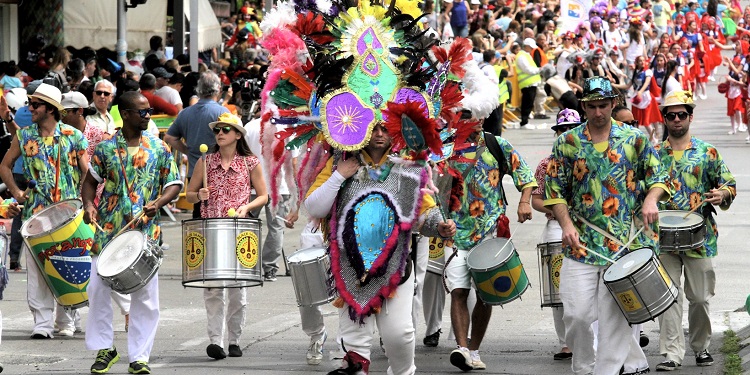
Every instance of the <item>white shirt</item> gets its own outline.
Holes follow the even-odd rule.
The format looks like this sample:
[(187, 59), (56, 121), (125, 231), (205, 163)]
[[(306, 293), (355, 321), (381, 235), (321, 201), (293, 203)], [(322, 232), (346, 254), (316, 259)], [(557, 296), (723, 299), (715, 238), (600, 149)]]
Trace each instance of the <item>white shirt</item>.
[(178, 91), (173, 88), (169, 86), (163, 86), (162, 88), (158, 89), (153, 93), (173, 105), (182, 105), (183, 103)]
[(97, 111), (95, 114), (87, 116), (86, 119), (89, 123), (97, 127), (104, 132), (110, 134), (114, 134), (115, 130), (115, 123), (114, 119), (110, 113), (108, 112), (104, 115)]

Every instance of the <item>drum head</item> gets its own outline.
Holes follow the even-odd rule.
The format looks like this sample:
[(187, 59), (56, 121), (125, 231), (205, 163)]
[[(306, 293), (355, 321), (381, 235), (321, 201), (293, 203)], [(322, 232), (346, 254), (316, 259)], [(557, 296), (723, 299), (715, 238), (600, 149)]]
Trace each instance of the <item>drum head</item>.
[(326, 247), (313, 247), (299, 250), (293, 254), (288, 257), (288, 262), (293, 263), (300, 263), (308, 261), (314, 260), (326, 254)]
[(685, 216), (690, 211), (659, 211), (659, 222), (660, 226), (673, 228), (692, 227), (698, 225), (702, 225), (705, 219), (700, 214), (693, 212), (686, 217)]
[(511, 240), (504, 238), (494, 238), (489, 240), (484, 241), (473, 248), (467, 257), (467, 265), (470, 270), (487, 270), (492, 269), (506, 262), (513, 254), (515, 248)]
[(21, 232), (23, 237), (32, 237), (36, 235), (49, 233), (63, 226), (75, 218), (76, 214), (82, 207), (82, 201), (75, 199), (58, 202), (46, 208), (29, 218), (24, 224)]
[(634, 251), (626, 255), (619, 259), (607, 269), (603, 277), (604, 281), (614, 281), (622, 279), (632, 274), (650, 261), (654, 254), (652, 250), (648, 248), (643, 248)]
[(145, 245), (145, 236), (142, 232), (134, 230), (129, 230), (113, 238), (105, 247), (102, 251), (97, 262), (97, 273), (102, 276), (108, 277), (117, 275), (135, 263), (142, 251)]

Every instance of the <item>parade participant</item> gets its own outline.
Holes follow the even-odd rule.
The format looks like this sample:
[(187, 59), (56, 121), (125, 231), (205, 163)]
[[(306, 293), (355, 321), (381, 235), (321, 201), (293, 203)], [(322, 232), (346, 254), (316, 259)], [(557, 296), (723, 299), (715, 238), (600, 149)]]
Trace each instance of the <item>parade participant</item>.
[[(539, 212), (544, 213), (547, 219), (547, 223), (542, 234), (541, 243), (557, 242), (561, 241), (562, 230), (558, 222), (554, 217), (551, 210), (544, 206), (543, 199), (544, 185), (547, 168), (551, 157), (549, 156), (540, 161), (535, 172), (534, 176), (538, 186), (532, 193), (532, 207)], [(564, 307), (553, 307), (553, 318), (555, 330), (561, 347), (560, 351), (552, 356), (554, 360), (560, 360), (572, 358), (572, 353), (566, 344), (565, 337), (565, 326), (563, 320)], [(568, 130), (580, 124), (580, 117), (576, 110), (570, 109), (563, 109), (558, 113), (556, 125), (552, 126), (556, 138)]]
[[(94, 153), (89, 171), (83, 183), (84, 222), (95, 223), (103, 229), (96, 232), (92, 251), (91, 274), (96, 276), (98, 255), (117, 234), (135, 219), (134, 227), (156, 242), (160, 239), (159, 213), (162, 207), (170, 202), (179, 194), (182, 184), (171, 152), (165, 143), (147, 131), (152, 110), (146, 98), (136, 91), (122, 94), (120, 105), (123, 127), (108, 139), (99, 143)], [(132, 293), (130, 328), (128, 334), (129, 374), (150, 374), (148, 363), (159, 319), (158, 271), (146, 285)], [(87, 290), (89, 298), (89, 313), (86, 329), (86, 349), (98, 351), (95, 362), (91, 367), (91, 373), (105, 373), (121, 358), (114, 345), (114, 336), (112, 324), (111, 288), (99, 277), (94, 276), (90, 280)], [(107, 179), (98, 207), (94, 203), (97, 185)]]
[[(660, 210), (697, 210), (705, 219), (705, 243), (696, 249), (679, 252), (662, 250), (659, 259), (672, 280), (680, 289), (677, 302), (659, 317), (660, 339), (660, 353), (667, 358), (656, 366), (656, 371), (670, 371), (679, 369), (683, 363), (685, 352), (685, 337), (682, 324), (684, 296), (688, 301), (688, 333), (690, 348), (694, 351), (696, 366), (711, 366), (714, 361), (708, 350), (712, 333), (709, 309), (709, 299), (714, 296), (716, 280), (712, 259), (718, 255), (717, 241), (718, 237), (714, 205), (726, 211), (736, 196), (736, 185), (732, 174), (719, 153), (712, 145), (691, 135), (690, 130), (695, 106), (691, 92), (677, 91), (668, 95), (661, 107), (669, 137), (657, 148), (663, 165), (668, 169), (673, 195), (669, 201), (660, 204)], [(682, 281), (684, 275), (684, 288)]]
[[(566, 343), (573, 352), (572, 370), (576, 374), (617, 374), (627, 361), (638, 368), (634, 370), (624, 369), (629, 373), (648, 373), (648, 362), (626, 319), (604, 285), (602, 277), (607, 261), (596, 256), (593, 251), (611, 258), (619, 248), (615, 241), (602, 235), (584, 223), (583, 218), (622, 243), (629, 242), (631, 224), (638, 221), (647, 227), (658, 220), (657, 200), (668, 192), (666, 185), (667, 177), (659, 162), (658, 156), (645, 135), (632, 127), (618, 125), (611, 117), (616, 95), (607, 79), (597, 77), (585, 81), (582, 105), (589, 121), (558, 138), (554, 145), (545, 183), (544, 204), (552, 209), (563, 230), (562, 239), (565, 255), (560, 277), (560, 296), (565, 308), (563, 320), (566, 327)], [(654, 239), (643, 232), (633, 240), (631, 248), (647, 247), (656, 248)], [(598, 319), (597, 346), (594, 349), (591, 324)], [(608, 171), (608, 175), (599, 175), (600, 171)], [(642, 183), (647, 192), (640, 188)]]
[[(34, 124), (20, 129), (16, 133), (9, 149), (0, 165), (0, 176), (15, 199), (24, 206), (22, 216), (24, 221), (51, 204), (67, 199), (73, 199), (79, 196), (78, 187), (82, 176), (88, 169), (89, 158), (85, 151), (88, 144), (82, 133), (76, 129), (61, 122), (61, 112), (65, 109), (61, 104), (62, 94), (58, 88), (42, 83), (29, 98), (29, 106)], [(33, 339), (45, 339), (52, 338), (53, 329), (52, 316), (55, 306), (62, 310), (62, 306), (56, 303), (52, 293), (45, 283), (43, 273), (37, 266), (28, 266), (27, 282), (29, 307), (34, 317)], [(12, 171), (13, 165), (20, 156), (22, 158), (24, 175), (27, 180), (37, 180), (36, 189), (21, 190), (14, 181)], [(56, 321), (61, 335), (72, 336), (75, 330), (72, 313), (67, 311)], [(34, 256), (30, 251), (27, 255), (27, 260)]]
[[(472, 281), (466, 261), (469, 251), (487, 237), (492, 235), (497, 226), (505, 226), (507, 222), (505, 216), (507, 203), (502, 186), (502, 176), (506, 173), (512, 176), (515, 186), (521, 193), (517, 213), (520, 224), (532, 217), (530, 202), (532, 189), (537, 186), (533, 173), (521, 156), (507, 140), (497, 137), (493, 140), (486, 140), (481, 128), (477, 128), (470, 138), (475, 145), (464, 150), (462, 154), (467, 162), (456, 162), (456, 167), (464, 176), (463, 194), (460, 198), (460, 209), (450, 213), (451, 217), (457, 224), (457, 233), (455, 237), (454, 259), (445, 266), (446, 283), (451, 295), (451, 320), (458, 348), (451, 352), (450, 361), (453, 365), (465, 371), (473, 369), (485, 369), (486, 365), (481, 361), (479, 350), (491, 317), (492, 306), (478, 300), (472, 312), (468, 310), (467, 301)], [(487, 144), (496, 140), (502, 154), (496, 156)], [(470, 342), (468, 338), (470, 323), (471, 327)], [(497, 156), (505, 160), (498, 160)]]
[(646, 60), (643, 56), (638, 56), (635, 60), (635, 67), (630, 85), (635, 89), (635, 95), (632, 100), (633, 105), (632, 109), (634, 117), (638, 121), (640, 125), (645, 127), (649, 135), (649, 139), (652, 143), (656, 143), (654, 124), (661, 122), (661, 116), (658, 110), (658, 105), (649, 88), (655, 83), (653, 80), (653, 71), (648, 68)]
[[(191, 179), (187, 189), (186, 197), (189, 203), (201, 202), (201, 218), (229, 217), (233, 209), (236, 213), (235, 217), (250, 217), (250, 212), (264, 206), (268, 199), (262, 168), (257, 157), (253, 156), (244, 138), (246, 132), (239, 117), (226, 113), (219, 116), (217, 121), (211, 122), (209, 126), (215, 134), (216, 144), (196, 165), (194, 172), (201, 176), (206, 173), (208, 186), (203, 186), (203, 178)], [(224, 359), (227, 355), (223, 350), (225, 326), (228, 333), (228, 356), (233, 357), (242, 357), (242, 351), (239, 344), (245, 319), (247, 301), (246, 288), (205, 288), (203, 294), (207, 312), (208, 332), (210, 343), (206, 350), (208, 356), (215, 359)], [(252, 188), (256, 193), (255, 199), (250, 200)]]

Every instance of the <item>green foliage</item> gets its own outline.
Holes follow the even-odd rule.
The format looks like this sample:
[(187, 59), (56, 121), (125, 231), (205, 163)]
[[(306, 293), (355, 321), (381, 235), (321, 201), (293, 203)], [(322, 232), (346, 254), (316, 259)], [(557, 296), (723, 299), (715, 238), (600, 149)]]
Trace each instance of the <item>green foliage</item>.
[(743, 371), (741, 359), (738, 354), (741, 349), (740, 340), (732, 329), (725, 331), (723, 344), (720, 350), (724, 355), (724, 369), (723, 373), (726, 375), (742, 375)]

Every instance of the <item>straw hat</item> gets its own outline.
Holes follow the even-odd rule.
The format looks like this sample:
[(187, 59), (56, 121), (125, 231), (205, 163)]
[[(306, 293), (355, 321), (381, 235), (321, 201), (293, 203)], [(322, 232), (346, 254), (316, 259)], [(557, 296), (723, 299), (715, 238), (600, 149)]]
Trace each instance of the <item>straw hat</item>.
[(232, 126), (245, 137), (247, 130), (244, 128), (240, 118), (230, 113), (224, 113), (219, 116), (218, 120), (213, 122), (209, 123), (209, 127), (213, 130), (217, 126), (222, 125), (227, 125)]
[(663, 102), (659, 107), (659, 110), (662, 111), (666, 108), (672, 106), (686, 106), (691, 108), (695, 108), (695, 104), (693, 100), (693, 96), (691, 92), (687, 91), (680, 90), (676, 90), (667, 94)]
[(61, 105), (62, 95), (60, 90), (54, 86), (45, 83), (41, 83), (32, 95), (28, 96), (31, 98), (35, 98), (43, 101), (56, 107), (56, 108), (61, 111), (65, 108)]

